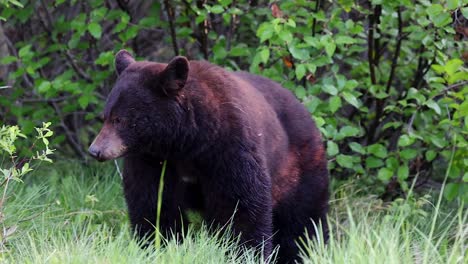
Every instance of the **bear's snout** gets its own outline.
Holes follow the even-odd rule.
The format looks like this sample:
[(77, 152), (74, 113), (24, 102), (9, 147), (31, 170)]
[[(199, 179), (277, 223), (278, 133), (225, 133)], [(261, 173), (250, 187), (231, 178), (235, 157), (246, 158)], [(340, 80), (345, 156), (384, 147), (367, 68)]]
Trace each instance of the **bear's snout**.
[(92, 144), (89, 148), (88, 151), (90, 155), (94, 158), (99, 161), (104, 161), (104, 159), (102, 157), (101, 152), (97, 147)]
[(114, 128), (110, 124), (105, 124), (91, 145), (88, 150), (89, 154), (94, 158), (99, 161), (104, 161), (118, 158), (122, 156), (127, 152), (127, 148), (118, 134)]

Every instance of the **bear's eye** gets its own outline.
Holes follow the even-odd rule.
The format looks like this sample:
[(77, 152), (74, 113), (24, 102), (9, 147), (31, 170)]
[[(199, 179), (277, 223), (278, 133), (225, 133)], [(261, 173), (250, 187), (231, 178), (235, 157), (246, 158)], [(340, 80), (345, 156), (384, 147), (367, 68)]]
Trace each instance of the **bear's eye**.
[(121, 119), (117, 117), (113, 119), (112, 122), (114, 124), (119, 124), (121, 121)]

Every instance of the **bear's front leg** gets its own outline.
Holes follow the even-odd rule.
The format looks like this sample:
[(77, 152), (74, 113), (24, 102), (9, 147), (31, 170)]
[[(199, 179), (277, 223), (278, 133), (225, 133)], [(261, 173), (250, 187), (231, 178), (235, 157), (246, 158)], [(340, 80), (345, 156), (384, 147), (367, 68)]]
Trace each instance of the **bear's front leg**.
[(208, 171), (206, 180), (207, 182), (202, 184), (205, 196), (205, 217), (209, 222), (213, 222), (221, 226), (229, 225), (232, 219), (232, 227), (235, 235), (240, 235), (242, 245), (246, 245), (259, 250), (263, 249), (265, 259), (271, 254), (272, 248), (272, 204), (270, 190), (271, 186), (270, 179), (267, 173), (253, 156), (247, 153), (244, 154), (237, 152), (234, 158), (224, 155), (225, 161), (216, 161), (215, 164), (207, 164)]
[[(159, 183), (162, 167), (162, 160), (158, 160), (144, 156), (133, 156), (125, 158), (124, 165), (124, 173), (123, 178), (124, 192), (128, 208), (131, 225), (133, 230), (139, 238), (143, 240), (147, 239), (151, 240), (154, 236), (156, 221), (156, 213)], [(160, 220), (160, 229), (163, 236), (167, 238), (172, 234), (179, 234), (182, 228), (182, 197), (183, 192), (179, 189), (178, 178), (173, 169), (168, 162), (164, 179), (164, 187)]]

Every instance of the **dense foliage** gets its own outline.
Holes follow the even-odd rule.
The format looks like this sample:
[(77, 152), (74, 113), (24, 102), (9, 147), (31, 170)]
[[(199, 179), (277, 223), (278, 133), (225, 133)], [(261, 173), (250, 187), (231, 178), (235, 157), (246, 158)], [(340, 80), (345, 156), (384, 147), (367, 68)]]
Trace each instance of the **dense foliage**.
[(132, 50), (138, 57), (158, 61), (166, 61), (177, 53), (193, 59), (205, 59), (234, 70), (247, 70), (276, 80), (295, 93), (313, 115), (325, 138), (332, 176), (337, 180), (357, 179), (373, 193), (390, 198), (407, 193), (412, 182), (419, 186), (448, 179), (445, 196), (449, 201), (459, 196), (467, 202), (468, 162), (467, 150), (468, 114), (468, 76), (467, 67), (468, 9), (466, 0), (433, 1), (348, 1), (238, 1), (234, 0), (204, 1), (189, 0), (163, 1), (126, 1), (122, 0), (56, 1), (7, 1), (10, 5), (0, 10), (0, 17), (5, 20), (0, 26), (0, 86), (0, 114), (2, 123), (17, 124), (29, 135), (42, 120), (51, 120), (57, 135), (50, 143), (64, 155), (75, 155), (86, 160), (85, 148), (95, 134), (104, 100), (114, 81), (113, 54), (121, 48)]

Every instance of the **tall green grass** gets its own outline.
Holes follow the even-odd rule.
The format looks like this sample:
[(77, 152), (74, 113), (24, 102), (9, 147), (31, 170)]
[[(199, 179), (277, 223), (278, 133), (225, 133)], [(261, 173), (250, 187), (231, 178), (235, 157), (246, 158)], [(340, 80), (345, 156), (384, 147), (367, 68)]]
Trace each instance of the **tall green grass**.
[[(162, 241), (163, 247), (141, 248), (131, 235), (119, 177), (112, 166), (86, 166), (57, 164), (51, 169), (35, 172), (25, 179), (25, 183), (16, 185), (10, 192), (10, 199), (5, 212), (6, 221), (11, 225), (17, 225), (16, 232), (5, 241), (0, 258), (1, 262), (14, 263), (219, 263), (262, 263), (261, 259), (252, 251), (241, 252), (236, 243), (218, 233), (208, 232), (206, 227), (189, 228), (183, 243), (172, 239)], [(320, 240), (311, 239), (304, 241), (303, 262), (309, 263), (466, 263), (468, 230), (467, 211), (463, 204), (450, 204), (438, 203), (437, 195), (418, 197), (414, 195), (388, 204), (368, 195), (359, 195), (357, 185), (348, 185), (334, 191), (331, 202), (330, 223), (330, 238), (327, 244)]]

